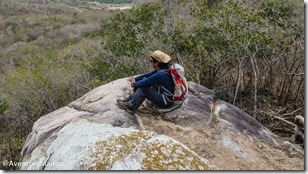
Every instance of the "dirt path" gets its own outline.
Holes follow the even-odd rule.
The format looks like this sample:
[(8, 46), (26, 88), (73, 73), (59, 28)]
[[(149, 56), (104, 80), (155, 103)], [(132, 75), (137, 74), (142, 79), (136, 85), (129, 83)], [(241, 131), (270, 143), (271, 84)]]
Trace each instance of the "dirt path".
[[(281, 148), (270, 145), (260, 140), (252, 139), (243, 135), (244, 134), (237, 133), (236, 137), (239, 137), (235, 140), (231, 139), (226, 135), (234, 135), (234, 132), (229, 132), (218, 123), (220, 122), (214, 122), (203, 127), (197, 127), (193, 128), (189, 127), (184, 127), (162, 120), (158, 117), (151, 116), (142, 113), (138, 113), (143, 123), (144, 129), (167, 135), (186, 145), (201, 156), (209, 160), (213, 164), (221, 170), (304, 170), (304, 159), (301, 157), (290, 156), (288, 152)], [(277, 142), (281, 144), (283, 140), (278, 138)]]

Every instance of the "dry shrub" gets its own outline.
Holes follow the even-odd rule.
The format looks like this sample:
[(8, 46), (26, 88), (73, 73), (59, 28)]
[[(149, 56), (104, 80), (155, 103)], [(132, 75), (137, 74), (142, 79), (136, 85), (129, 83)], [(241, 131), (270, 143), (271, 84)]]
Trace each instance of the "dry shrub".
[(64, 38), (60, 37), (52, 38), (47, 37), (43, 35), (40, 36), (35, 40), (30, 43), (32, 43), (45, 48), (54, 48), (58, 46), (59, 46), (62, 42), (63, 44)]
[(13, 38), (9, 35), (6, 33), (4, 32), (6, 31), (0, 31), (0, 45), (4, 47), (5, 47), (13, 43)]
[(27, 34), (29, 40), (27, 41), (31, 41), (35, 40), (40, 36), (45, 34), (46, 30), (45, 31), (44, 27), (34, 27), (32, 31), (31, 29)]
[(82, 24), (68, 25), (60, 29), (60, 33), (64, 36), (70, 36), (65, 38), (72, 38), (72, 35), (75, 34), (77, 36), (81, 36), (82, 34), (83, 33), (88, 32), (95, 31), (100, 29), (100, 25), (97, 23), (95, 23), (91, 24)]

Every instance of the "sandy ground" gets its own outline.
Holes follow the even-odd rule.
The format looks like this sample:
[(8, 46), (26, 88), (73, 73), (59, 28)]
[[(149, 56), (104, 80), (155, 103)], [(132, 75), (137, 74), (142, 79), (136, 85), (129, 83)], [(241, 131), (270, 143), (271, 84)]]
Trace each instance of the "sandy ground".
[[(292, 155), (286, 150), (285, 150), (279, 146), (271, 145), (266, 143), (261, 140), (249, 138), (240, 133), (227, 132), (219, 121), (211, 123), (202, 127), (183, 127), (163, 120), (158, 117), (151, 116), (141, 113), (137, 113), (140, 117), (143, 123), (145, 130), (150, 130), (158, 133), (167, 135), (186, 145), (201, 156), (209, 160), (213, 164), (221, 170), (304, 170), (304, 158), (302, 157)], [(223, 135), (234, 135), (239, 138), (235, 140), (231, 139)], [(282, 144), (283, 140), (277, 136), (276, 141), (280, 144)], [(295, 147), (299, 148), (301, 147), (297, 146)]]

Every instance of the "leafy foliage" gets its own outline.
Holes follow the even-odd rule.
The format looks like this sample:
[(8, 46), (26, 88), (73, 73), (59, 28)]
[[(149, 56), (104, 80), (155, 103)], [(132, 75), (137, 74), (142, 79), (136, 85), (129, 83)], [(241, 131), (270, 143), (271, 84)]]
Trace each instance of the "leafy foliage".
[(9, 107), (8, 103), (4, 102), (1, 102), (0, 105), (0, 115), (4, 114), (4, 113)]
[[(198, 0), (190, 1), (166, 1), (154, 3), (148, 3), (134, 9), (129, 13), (120, 13), (108, 24), (103, 26), (101, 34), (105, 42), (104, 49), (108, 50), (107, 56), (115, 57), (119, 66), (134, 67), (144, 61), (148, 50), (160, 49), (170, 54), (173, 60), (184, 65), (188, 79), (214, 89), (220, 97), (235, 104), (237, 103), (255, 116), (257, 115), (257, 111), (261, 106), (258, 98), (264, 96), (271, 96), (273, 105), (287, 104), (290, 97), (296, 101), (293, 106), (287, 106), (295, 108), (302, 105), (303, 97), (303, 50), (303, 4), (298, 0), (279, 1), (275, 0), (265, 1), (246, 1), (230, 0), (219, 3)], [(141, 66), (139, 72), (148, 71)], [(254, 106), (253, 110), (249, 109)]]

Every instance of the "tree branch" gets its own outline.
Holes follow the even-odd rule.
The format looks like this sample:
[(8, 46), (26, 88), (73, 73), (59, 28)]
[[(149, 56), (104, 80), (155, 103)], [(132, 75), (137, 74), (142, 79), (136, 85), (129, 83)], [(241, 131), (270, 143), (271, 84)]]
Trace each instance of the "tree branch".
[(278, 116), (276, 116), (268, 112), (264, 111), (259, 111), (259, 112), (270, 116), (271, 117), (281, 121), (293, 127), (297, 126), (296, 125), (296, 124), (282, 118)]

